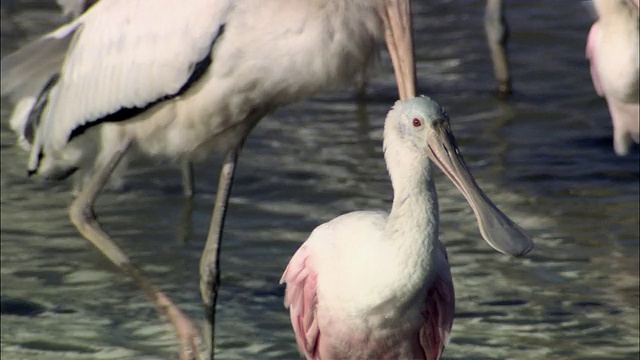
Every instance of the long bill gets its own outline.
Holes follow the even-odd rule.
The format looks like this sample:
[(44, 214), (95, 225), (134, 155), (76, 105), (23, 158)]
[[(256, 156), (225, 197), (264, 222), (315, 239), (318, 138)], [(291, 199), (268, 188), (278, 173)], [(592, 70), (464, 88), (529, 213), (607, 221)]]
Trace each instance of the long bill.
[(399, 93), (401, 100), (406, 100), (416, 96), (416, 82), (413, 38), (410, 0), (385, 0), (385, 7), (381, 15), (384, 21), (385, 29), (385, 37), (393, 65)]
[(533, 241), (522, 229), (497, 208), (480, 188), (470, 172), (459, 151), (454, 138), (446, 121), (433, 122), (433, 127), (427, 140), (429, 145), (428, 156), (450, 179), (463, 194), (471, 206), (476, 216), (482, 237), (497, 251), (514, 256), (522, 256), (528, 253), (533, 247)]

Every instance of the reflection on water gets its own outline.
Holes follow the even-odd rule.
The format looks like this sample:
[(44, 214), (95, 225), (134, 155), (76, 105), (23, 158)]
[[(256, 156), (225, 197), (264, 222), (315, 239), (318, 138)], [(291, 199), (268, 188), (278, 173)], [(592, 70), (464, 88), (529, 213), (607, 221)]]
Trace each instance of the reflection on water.
[[(512, 259), (496, 253), (480, 239), (473, 216), (463, 197), (443, 177), (439, 179), (443, 239), (448, 248), (457, 296), (457, 311), (451, 340), (444, 359), (636, 359), (638, 355), (638, 238), (639, 160), (637, 148), (627, 159), (613, 155), (606, 104), (593, 92), (583, 49), (590, 21), (579, 3), (547, 1), (508, 3), (515, 93), (507, 104), (496, 100), (491, 92), (494, 82), (482, 31), (482, 1), (436, 0), (415, 3), (420, 92), (433, 96), (448, 108), (461, 150), (482, 187), (503, 210), (532, 233), (537, 242), (535, 251), (525, 259)], [(217, 351), (220, 359), (298, 359), (278, 280), (290, 256), (315, 226), (340, 214), (359, 209), (388, 208), (391, 195), (381, 151), (382, 121), (396, 95), (390, 67), (383, 55), (380, 75), (371, 81), (370, 101), (356, 106), (349, 92), (332, 93), (282, 110), (260, 123), (244, 149), (229, 212), (223, 252)], [(16, 148), (6, 122), (10, 107), (2, 102), (1, 149), (2, 331), (1, 356), (8, 359), (151, 359), (176, 357), (176, 342), (170, 330), (141, 293), (78, 235), (66, 216), (66, 207), (71, 200), (68, 183), (43, 183), (24, 179), (26, 155)], [(191, 203), (182, 198), (178, 167), (141, 165), (131, 171), (127, 191), (107, 194), (98, 200), (97, 212), (105, 227), (161, 288), (169, 293), (192, 317), (201, 317), (197, 265), (207, 230), (219, 166), (215, 160), (197, 166), (197, 195)], [(9, 10), (2, 1), (2, 56), (57, 23), (54, 6), (35, 1), (22, 1)]]

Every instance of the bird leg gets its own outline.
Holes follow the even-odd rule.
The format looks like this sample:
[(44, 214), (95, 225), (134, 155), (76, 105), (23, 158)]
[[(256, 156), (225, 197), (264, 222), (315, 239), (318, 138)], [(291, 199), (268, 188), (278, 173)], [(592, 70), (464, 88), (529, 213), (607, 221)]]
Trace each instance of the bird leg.
[(194, 178), (193, 172), (194, 173), (193, 165), (192, 161), (184, 160), (181, 165), (182, 174), (183, 192), (184, 195), (189, 198), (193, 197), (195, 191)]
[(177, 230), (176, 236), (180, 244), (184, 244), (188, 243), (192, 235), (192, 221), (194, 209), (194, 202), (193, 198), (186, 198), (182, 209), (180, 225)]
[(175, 329), (182, 348), (180, 356), (181, 360), (193, 360), (200, 356), (201, 341), (197, 328), (189, 318), (177, 308), (175, 304), (164, 294), (156, 289), (154, 285), (135, 267), (129, 258), (111, 239), (102, 229), (95, 216), (93, 209), (94, 203), (100, 191), (106, 184), (108, 179), (131, 145), (131, 140), (127, 139), (121, 145), (104, 163), (98, 163), (95, 173), (88, 183), (83, 188), (71, 205), (69, 211), (70, 219), (80, 233), (127, 275), (134, 279), (139, 286), (150, 299), (157, 306), (158, 310), (170, 320)]
[(505, 97), (512, 93), (510, 71), (507, 50), (507, 44), (509, 33), (508, 25), (505, 19), (503, 11), (503, 0), (487, 0), (484, 22), (487, 39), (492, 59), (495, 75), (498, 82), (498, 91), (500, 97)]
[(211, 223), (205, 247), (202, 256), (200, 266), (200, 274), (201, 278), (200, 283), (201, 293), (205, 309), (205, 336), (207, 340), (210, 351), (210, 359), (214, 360), (215, 330), (215, 310), (220, 279), (219, 263), (220, 247), (226, 211), (238, 157), (242, 143), (235, 148), (227, 153), (222, 166)]

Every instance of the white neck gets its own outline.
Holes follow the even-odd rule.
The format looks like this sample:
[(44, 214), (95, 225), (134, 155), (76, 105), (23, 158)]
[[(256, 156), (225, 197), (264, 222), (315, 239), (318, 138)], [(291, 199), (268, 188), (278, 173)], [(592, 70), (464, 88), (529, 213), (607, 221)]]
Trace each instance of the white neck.
[(595, 0), (595, 5), (598, 15), (600, 19), (609, 19), (607, 18), (615, 19), (619, 17), (630, 18), (637, 18), (638, 14), (638, 10), (637, 6), (635, 2), (631, 0)]
[(438, 205), (437, 196), (433, 174), (433, 166), (425, 154), (420, 154), (417, 149), (399, 139), (390, 138), (386, 143), (385, 157), (391, 178), (394, 194), (394, 198), (386, 229), (387, 237), (390, 241), (404, 242), (401, 246), (411, 247), (415, 250), (428, 250), (433, 247), (432, 241), (438, 241)]

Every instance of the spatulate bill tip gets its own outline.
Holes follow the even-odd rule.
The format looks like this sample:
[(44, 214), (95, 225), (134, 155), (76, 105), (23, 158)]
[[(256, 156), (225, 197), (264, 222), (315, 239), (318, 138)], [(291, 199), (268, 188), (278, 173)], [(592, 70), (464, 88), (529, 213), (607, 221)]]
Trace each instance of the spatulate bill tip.
[(487, 224), (487, 222), (479, 221), (480, 232), (487, 243), (496, 250), (504, 254), (516, 257), (521, 257), (527, 255), (534, 247), (534, 241), (521, 228), (503, 215), (505, 221), (496, 222)]

